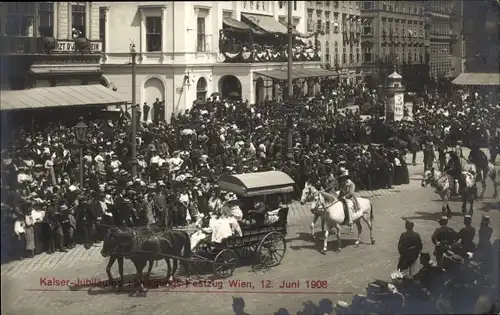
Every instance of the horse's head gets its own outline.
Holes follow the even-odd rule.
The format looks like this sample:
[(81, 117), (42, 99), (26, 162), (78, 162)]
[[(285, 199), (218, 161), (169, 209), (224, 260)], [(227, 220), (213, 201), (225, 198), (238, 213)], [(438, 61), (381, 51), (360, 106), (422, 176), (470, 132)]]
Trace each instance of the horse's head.
[(312, 201), (314, 197), (315, 192), (317, 191), (315, 187), (314, 189), (314, 186), (308, 182), (306, 182), (305, 185), (304, 189), (303, 189), (300, 201), (302, 205), (306, 204), (308, 202)]
[(135, 236), (133, 231), (127, 228), (111, 227), (108, 232), (104, 240), (102, 249), (100, 254), (104, 257), (108, 257), (114, 254), (124, 254), (132, 251)]

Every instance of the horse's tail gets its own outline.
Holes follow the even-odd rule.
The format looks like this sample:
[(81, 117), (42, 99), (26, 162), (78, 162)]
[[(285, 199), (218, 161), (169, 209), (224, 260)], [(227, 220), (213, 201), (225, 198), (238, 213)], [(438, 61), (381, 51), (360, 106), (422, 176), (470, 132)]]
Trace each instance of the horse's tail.
[(373, 210), (373, 206), (371, 202), (370, 203), (370, 220), (372, 223), (374, 219)]

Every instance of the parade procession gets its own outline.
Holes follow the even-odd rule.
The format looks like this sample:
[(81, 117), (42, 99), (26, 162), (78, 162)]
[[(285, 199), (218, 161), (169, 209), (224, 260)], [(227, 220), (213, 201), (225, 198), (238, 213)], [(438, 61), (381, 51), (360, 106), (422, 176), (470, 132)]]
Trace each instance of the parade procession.
[(500, 314), (500, 202), (498, 192), (500, 184), (500, 79), (498, 63), (500, 2), (494, 0), (432, 1), (329, 1), (95, 2), (0, 2), (1, 61), (0, 110), (1, 122), (2, 314), (32, 314), (41, 309), (57, 314), (306, 314)]

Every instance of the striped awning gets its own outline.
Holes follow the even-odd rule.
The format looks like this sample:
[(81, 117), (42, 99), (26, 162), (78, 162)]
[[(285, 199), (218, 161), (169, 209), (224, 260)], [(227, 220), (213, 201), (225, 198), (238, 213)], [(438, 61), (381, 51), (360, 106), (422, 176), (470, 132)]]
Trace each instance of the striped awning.
[(111, 90), (101, 85), (80, 85), (78, 86), (66, 86), (52, 87), (36, 88), (24, 90), (2, 91), (0, 99), (0, 111), (9, 110), (34, 109), (59, 107), (78, 106), (107, 105), (117, 105), (131, 102), (127, 98), (118, 93)]
[(458, 85), (473, 85), (471, 86), (478, 85), (476, 86), (485, 85), (500, 85), (500, 73), (462, 73), (456, 78), (452, 82), (453, 84)]
[(263, 30), (270, 33), (280, 33), (285, 34), (289, 31), (285, 26), (270, 16), (251, 14), (246, 13), (242, 13), (242, 16), (245, 20), (245, 22), (248, 21), (257, 26)]
[[(292, 75), (293, 79), (313, 78), (318, 77), (330, 77), (335, 76), (336, 78), (339, 74), (335, 71), (319, 68), (292, 68)], [(284, 81), (288, 80), (288, 73), (287, 69), (276, 69), (278, 70), (255, 71), (255, 75), (256, 74), (277, 80)]]

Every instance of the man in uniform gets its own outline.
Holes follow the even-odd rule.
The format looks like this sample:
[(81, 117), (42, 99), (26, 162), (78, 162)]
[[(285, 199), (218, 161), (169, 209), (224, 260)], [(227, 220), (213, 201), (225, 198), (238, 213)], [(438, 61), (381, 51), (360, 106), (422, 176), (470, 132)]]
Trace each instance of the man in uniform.
[(448, 222), (448, 218), (444, 215), (439, 221), (440, 227), (436, 229), (432, 235), (431, 239), (434, 245), (435, 245), (435, 249), (434, 253), (436, 257), (436, 262), (439, 267), (443, 266), (442, 265), (442, 260), (443, 254), (447, 251), (447, 247), (455, 243), (458, 239), (458, 233), (451, 228), (447, 226)]
[(475, 252), (475, 244), (473, 241), (476, 232), (475, 228), (471, 226), (472, 220), (471, 216), (469, 215), (465, 215), (464, 219), (464, 223), (465, 227), (462, 228), (459, 232), (459, 239), (460, 237), (462, 247), (465, 252)]
[[(359, 207), (356, 196), (355, 191), (355, 185), (353, 181), (349, 178), (350, 176), (348, 170), (344, 168), (345, 169), (341, 169), (341, 174), (339, 178), (340, 182), (340, 192), (338, 198), (341, 199), (350, 199), (353, 203), (354, 208), (353, 211), (354, 213), (358, 211)], [(349, 212), (348, 224), (351, 230), (353, 221), (352, 219), (353, 213)]]
[(405, 225), (406, 231), (401, 234), (398, 244), (398, 249), (400, 256), (397, 269), (402, 272), (403, 271), (407, 271), (407, 276), (413, 277), (413, 269), (423, 247), (421, 237), (417, 232), (413, 231), (414, 224), (411, 220), (406, 220)]

